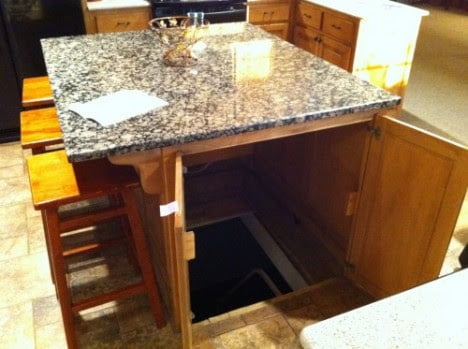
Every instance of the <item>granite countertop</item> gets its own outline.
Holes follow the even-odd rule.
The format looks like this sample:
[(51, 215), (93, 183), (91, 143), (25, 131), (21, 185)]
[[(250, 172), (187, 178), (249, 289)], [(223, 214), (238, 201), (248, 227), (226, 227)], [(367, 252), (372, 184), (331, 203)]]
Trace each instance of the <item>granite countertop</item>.
[(145, 0), (101, 0), (97, 1), (88, 1), (87, 6), (89, 11), (110, 10), (116, 9), (131, 8), (150, 7), (150, 3)]
[(468, 268), (396, 295), (307, 327), (302, 330), (300, 337), (302, 346), (307, 349), (334, 348), (466, 348), (468, 343), (468, 323), (466, 319), (468, 306)]
[(393, 1), (383, 0), (305, 0), (305, 1), (345, 13), (355, 17), (363, 19), (388, 18), (402, 20), (402, 17), (407, 16), (425, 16), (429, 14), (428, 11)]
[[(46, 39), (42, 40), (44, 56), (64, 137), (65, 147), (70, 160), (74, 162), (208, 139), (296, 123), (300, 123), (358, 112), (397, 106), (400, 102), (400, 98), (357, 78), (337, 67), (249, 24), (238, 23), (211, 25), (209, 33), (200, 41), (207, 46), (196, 65), (188, 68), (168, 67), (162, 63), (162, 55), (167, 48), (155, 33), (150, 30)], [(122, 89), (137, 89), (170, 102), (168, 106), (105, 128), (68, 110), (68, 106), (74, 102), (85, 102)]]

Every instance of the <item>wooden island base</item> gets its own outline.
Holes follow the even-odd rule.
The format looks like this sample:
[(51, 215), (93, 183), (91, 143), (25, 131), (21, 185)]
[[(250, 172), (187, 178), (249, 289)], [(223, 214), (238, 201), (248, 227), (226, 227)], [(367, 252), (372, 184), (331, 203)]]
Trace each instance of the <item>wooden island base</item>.
[[(252, 212), (269, 231), (307, 281), (308, 267), (303, 252), (293, 248), (299, 245), (306, 247), (309, 235), (317, 238), (334, 259), (336, 271), (375, 297), (380, 298), (402, 291), (437, 277), (466, 191), (468, 167), (467, 149), (389, 117), (368, 112), (238, 135), (108, 158), (115, 164), (133, 165), (139, 173), (144, 192), (140, 195), (141, 209), (163, 296), (168, 306), (173, 327), (181, 331), (185, 349), (191, 347), (192, 339), (188, 261), (194, 258), (194, 234), (186, 231), (194, 226)], [(299, 227), (302, 233), (292, 239), (288, 227)], [(160, 218), (159, 206), (167, 204), (168, 214)], [(285, 229), (273, 232), (280, 225)]]

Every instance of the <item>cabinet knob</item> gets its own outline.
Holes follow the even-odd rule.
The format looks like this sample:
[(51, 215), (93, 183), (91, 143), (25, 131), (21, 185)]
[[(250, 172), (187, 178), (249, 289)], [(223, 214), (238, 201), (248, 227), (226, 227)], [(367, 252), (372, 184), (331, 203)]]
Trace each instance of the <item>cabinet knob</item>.
[(311, 15), (306, 13), (304, 13), (303, 16), (309, 19), (311, 19)]
[(339, 30), (341, 30), (341, 27), (337, 25), (333, 24), (331, 26), (336, 29)]

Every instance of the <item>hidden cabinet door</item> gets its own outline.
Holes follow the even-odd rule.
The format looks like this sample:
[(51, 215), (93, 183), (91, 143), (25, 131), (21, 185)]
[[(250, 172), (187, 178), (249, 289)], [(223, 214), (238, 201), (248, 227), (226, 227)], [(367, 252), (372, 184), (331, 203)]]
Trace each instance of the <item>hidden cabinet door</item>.
[(177, 153), (165, 153), (163, 149), (162, 159), (163, 187), (161, 196), (164, 201), (160, 207), (164, 232), (170, 241), (171, 271), (173, 278), (172, 296), (175, 304), (174, 309), (174, 322), (177, 328), (180, 324), (183, 348), (190, 348), (192, 341), (190, 298), (188, 266), (188, 261), (194, 258), (195, 250), (193, 232), (186, 232), (185, 227), (183, 180), (183, 168), (181, 156)]
[(393, 294), (438, 277), (442, 263), (460, 211), (468, 181), (467, 148), (448, 141), (387, 116), (377, 116), (371, 131), (371, 138), (367, 162), (365, 168), (358, 208), (354, 223), (353, 235), (348, 251), (348, 262), (347, 275), (375, 296), (382, 297)]

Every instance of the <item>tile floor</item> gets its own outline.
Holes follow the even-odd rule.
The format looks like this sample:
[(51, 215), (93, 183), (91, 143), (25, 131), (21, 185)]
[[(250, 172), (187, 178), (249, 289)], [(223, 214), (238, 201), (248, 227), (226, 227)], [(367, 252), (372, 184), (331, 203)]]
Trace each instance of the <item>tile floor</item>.
[[(0, 145), (0, 348), (66, 348), (60, 311), (56, 300), (54, 287), (51, 281), (40, 215), (32, 206), (28, 182), (24, 164), (24, 155), (18, 143)], [(331, 279), (320, 284), (277, 299), (273, 302), (262, 302), (243, 309), (230, 312), (194, 325), (194, 342), (196, 348), (299, 348), (298, 337), (300, 329), (306, 325), (327, 318), (370, 302), (372, 299), (342, 279)], [(114, 302), (82, 312), (75, 318), (80, 347), (87, 348), (180, 348), (180, 337), (173, 334), (169, 325), (159, 331), (154, 325), (146, 298), (142, 295), (119, 303)], [(122, 260), (123, 251), (118, 248), (103, 255), (95, 255), (92, 260), (85, 262), (78, 258), (70, 264), (69, 268), (74, 297), (79, 297), (102, 287), (114, 286), (115, 276), (122, 280), (131, 281), (136, 277), (132, 268)], [(452, 242), (447, 261), (444, 265), (444, 274), (459, 267), (456, 259), (460, 249), (466, 241), (468, 222), (468, 205), (464, 205), (455, 237)], [(96, 288), (89, 280), (98, 278), (102, 281)], [(115, 228), (111, 225), (104, 228), (114, 232)], [(87, 234), (95, 235), (95, 229)]]

